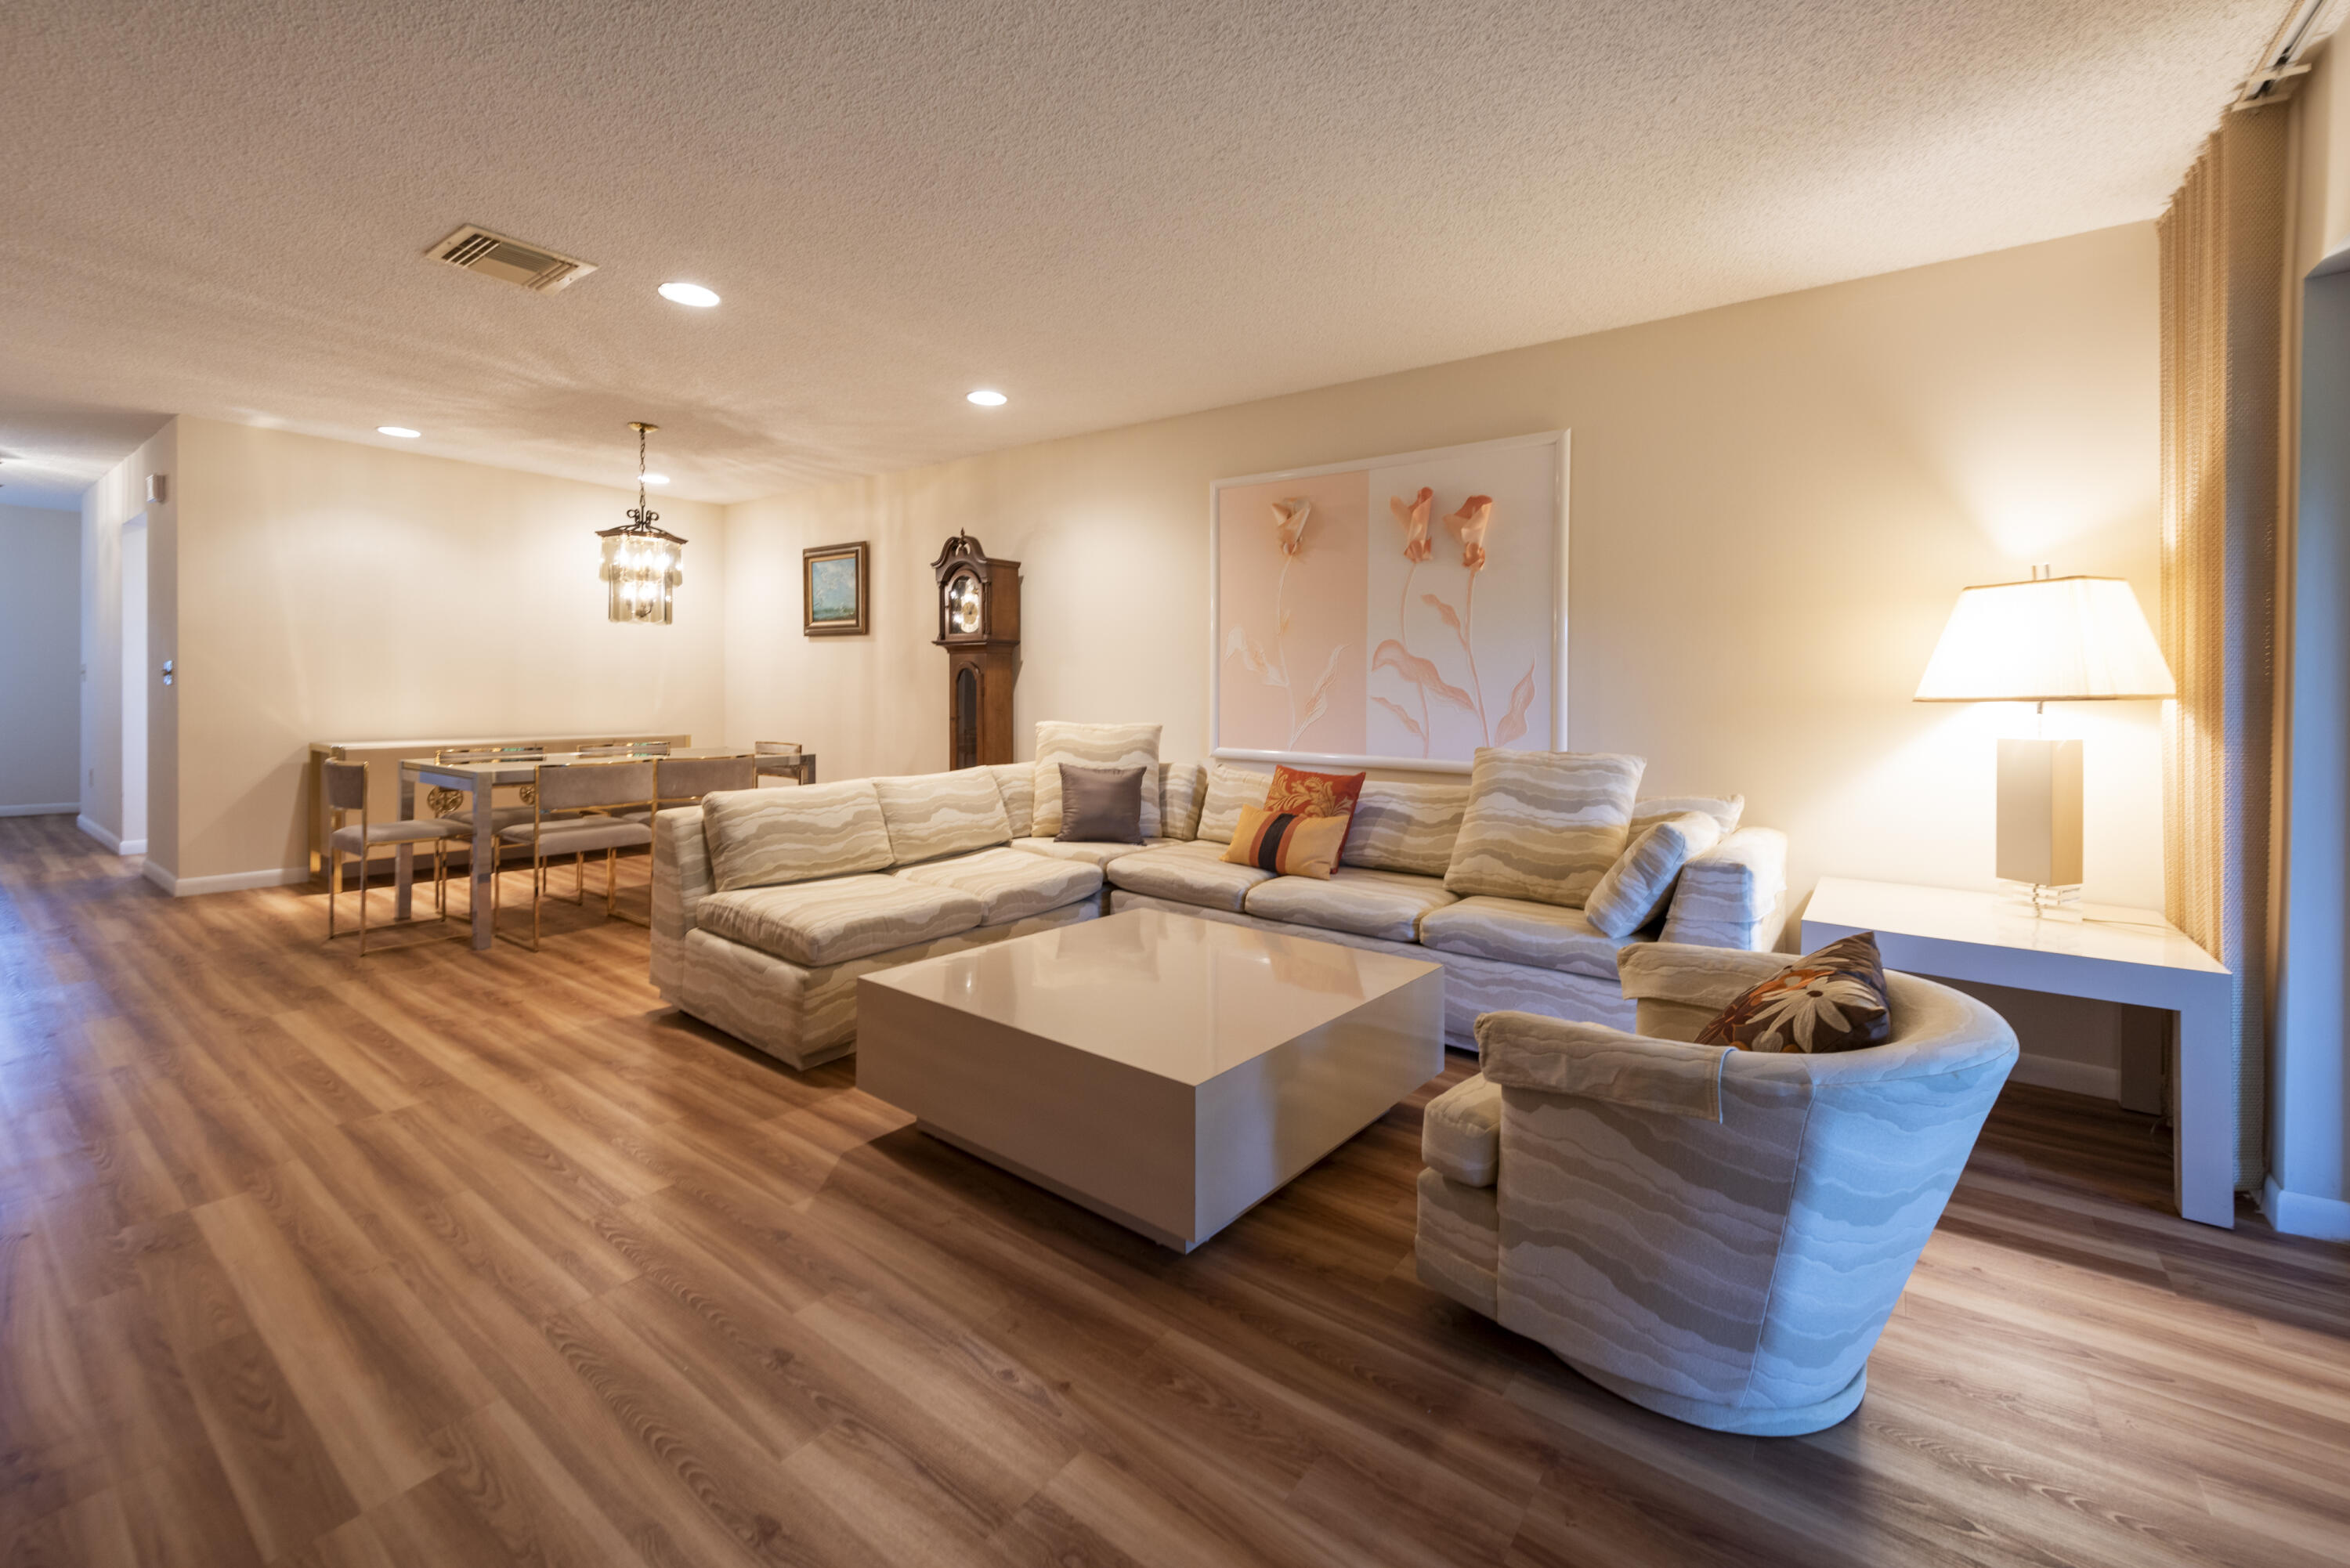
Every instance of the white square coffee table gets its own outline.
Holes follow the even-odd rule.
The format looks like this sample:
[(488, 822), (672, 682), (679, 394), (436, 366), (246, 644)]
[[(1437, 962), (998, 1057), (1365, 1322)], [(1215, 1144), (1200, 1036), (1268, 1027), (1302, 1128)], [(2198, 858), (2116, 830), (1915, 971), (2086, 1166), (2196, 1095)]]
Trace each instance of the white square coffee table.
[(858, 980), (858, 1087), (912, 1114), (921, 1129), (1174, 1249), (1190, 1251), (1442, 1072), (1442, 969), (1433, 963), (1152, 910), (1133, 910), (878, 972)]

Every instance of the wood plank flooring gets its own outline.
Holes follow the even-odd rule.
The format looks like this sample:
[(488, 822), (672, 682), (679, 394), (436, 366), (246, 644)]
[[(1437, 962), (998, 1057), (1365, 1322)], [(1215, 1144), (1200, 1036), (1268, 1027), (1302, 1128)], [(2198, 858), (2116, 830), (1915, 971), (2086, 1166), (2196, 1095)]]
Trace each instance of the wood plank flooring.
[(1409, 1257), (1420, 1100), (1400, 1108), (1192, 1257), (1179, 1258), (919, 1134), (855, 1086), (854, 1060), (797, 1075), (661, 1007), (646, 984), (643, 930), (562, 908), (540, 954), (441, 943), (370, 955), (324, 948), (322, 895), (291, 888), (171, 901), (56, 817), (0, 822), (0, 1563), (336, 1567), (484, 1564), (1693, 1564), (2308, 1565), (2350, 1562), (2350, 1249), (2190, 1226), (2167, 1214), (2168, 1148), (2143, 1118), (2052, 1093), (2010, 1089), (1876, 1356), (1858, 1415), (1811, 1439), (1762, 1441), (1699, 1432), (1630, 1407), (1414, 1282)]

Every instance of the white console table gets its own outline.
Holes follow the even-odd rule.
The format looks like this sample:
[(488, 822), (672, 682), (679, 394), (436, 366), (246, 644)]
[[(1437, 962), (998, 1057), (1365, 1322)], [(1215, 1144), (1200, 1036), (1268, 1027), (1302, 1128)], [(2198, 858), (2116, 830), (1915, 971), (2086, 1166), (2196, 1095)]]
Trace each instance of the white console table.
[(2158, 1009), (2171, 1013), (2175, 1198), (2183, 1217), (2219, 1227), (2233, 1227), (2235, 1127), (2232, 1108), (2232, 981), (2227, 970), (2156, 911), (2096, 906), (2083, 906), (2084, 919), (2036, 919), (2016, 900), (1996, 894), (1833, 877), (1820, 880), (1801, 921), (1804, 951), (1858, 931), (1875, 931), (1887, 968), (1930, 976)]

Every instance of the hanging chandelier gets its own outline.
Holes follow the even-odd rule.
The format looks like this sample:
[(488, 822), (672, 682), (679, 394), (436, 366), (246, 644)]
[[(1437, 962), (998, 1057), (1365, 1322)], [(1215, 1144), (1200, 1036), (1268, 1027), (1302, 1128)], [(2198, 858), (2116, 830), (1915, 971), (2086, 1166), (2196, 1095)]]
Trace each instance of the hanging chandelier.
[(672, 621), (673, 591), (681, 582), (681, 551), (688, 541), (658, 527), (659, 514), (650, 509), (645, 492), (646, 437), (660, 427), (637, 420), (629, 426), (639, 435), (639, 493), (637, 507), (628, 513), (629, 524), (597, 533), (602, 542), (600, 576), (608, 587), (608, 618), (614, 622), (667, 625)]

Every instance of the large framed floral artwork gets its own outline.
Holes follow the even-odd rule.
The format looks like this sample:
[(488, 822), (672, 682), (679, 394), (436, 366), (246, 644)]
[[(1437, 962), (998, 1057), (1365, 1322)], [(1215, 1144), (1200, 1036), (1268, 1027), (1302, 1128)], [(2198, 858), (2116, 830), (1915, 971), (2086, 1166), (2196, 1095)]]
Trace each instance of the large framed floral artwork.
[(1566, 540), (1569, 432), (1562, 431), (1389, 457), (1215, 481), (1210, 490), (1211, 751), (1219, 758), (1466, 772), (1478, 747), (1564, 750), (1566, 733)]

